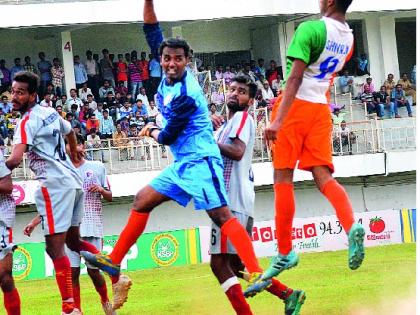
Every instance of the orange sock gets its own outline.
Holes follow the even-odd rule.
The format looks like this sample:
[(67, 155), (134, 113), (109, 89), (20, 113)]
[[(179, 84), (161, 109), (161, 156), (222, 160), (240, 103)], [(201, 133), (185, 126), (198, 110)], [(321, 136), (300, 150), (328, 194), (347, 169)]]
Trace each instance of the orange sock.
[(221, 226), (221, 232), (228, 238), (235, 248), (239, 256), (244, 264), (249, 273), (257, 272), (261, 272), (262, 270), (259, 266), (258, 261), (253, 248), (251, 239), (243, 226), (239, 222), (236, 218), (232, 218), (227, 221)]
[(278, 247), (278, 252), (283, 255), (287, 255), (292, 249), (292, 228), (293, 220), (295, 212), (294, 189), (294, 185), (287, 183), (274, 183), (275, 201), (275, 214), (276, 232)]
[(138, 212), (133, 209), (130, 215), (127, 223), (120, 235), (114, 248), (110, 256), (111, 259), (114, 264), (120, 264), (124, 257), (131, 247), (137, 240), (143, 232), (148, 221), (149, 213), (142, 213)]
[(349, 197), (344, 188), (335, 179), (331, 179), (321, 188), (321, 192), (325, 195), (335, 209), (338, 219), (346, 232), (347, 233), (349, 232), (354, 222), (353, 212), (351, 204)]
[(65, 313), (71, 313), (75, 306), (74, 302), (71, 272), (70, 262), (67, 256), (63, 256), (53, 260), (53, 265), (54, 265), (56, 281), (59, 288), (60, 293), (62, 300), (62, 311)]

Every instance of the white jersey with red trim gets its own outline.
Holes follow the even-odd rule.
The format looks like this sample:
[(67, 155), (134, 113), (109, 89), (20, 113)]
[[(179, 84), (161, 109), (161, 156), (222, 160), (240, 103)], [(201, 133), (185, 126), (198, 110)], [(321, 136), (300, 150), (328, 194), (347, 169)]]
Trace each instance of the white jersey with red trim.
[[(13, 227), (15, 220), (15, 212), (16, 208), (15, 201), (12, 194), (0, 194), (0, 222), (3, 222), (8, 228)], [(11, 175), (11, 171), (7, 167), (5, 163), (5, 159), (2, 150), (0, 150), (0, 178), (3, 178), (7, 176)]]
[(34, 172), (36, 177), (40, 182), (42, 186), (49, 187), (62, 187), (66, 189), (77, 188), (82, 188), (82, 181), (76, 169), (70, 160), (65, 150), (65, 144), (63, 136), (69, 134), (71, 130), (71, 126), (69, 122), (65, 121), (53, 108), (36, 105), (24, 114), (16, 129), (13, 142), (14, 145), (21, 144), (26, 144), (28, 148), (27, 156), (29, 160), (29, 167)]
[(86, 161), (77, 169), (83, 181), (84, 199), (84, 213), (80, 227), (80, 233), (82, 237), (103, 237), (103, 218), (102, 195), (98, 192), (89, 192), (89, 188), (93, 185), (98, 185), (109, 191), (109, 185), (107, 179), (106, 169), (102, 163), (97, 161)]
[(227, 121), (219, 128), (215, 134), (216, 143), (228, 144), (232, 144), (233, 140), (237, 138), (243, 142), (246, 146), (245, 152), (241, 160), (237, 161), (230, 159), (222, 154), (224, 165), (224, 179), (230, 203), (229, 206), (231, 210), (253, 217), (254, 213), (254, 202), (255, 198), (254, 185), (254, 177), (252, 169), (252, 162), (253, 150), (255, 139), (255, 128), (253, 119), (246, 111), (235, 112), (233, 117)]

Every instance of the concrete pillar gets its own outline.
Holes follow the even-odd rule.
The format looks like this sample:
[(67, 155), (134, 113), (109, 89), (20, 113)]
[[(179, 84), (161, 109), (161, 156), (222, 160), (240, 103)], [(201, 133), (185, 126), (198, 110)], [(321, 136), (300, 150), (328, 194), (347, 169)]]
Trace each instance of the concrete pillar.
[(62, 60), (62, 64), (64, 69), (65, 75), (65, 90), (68, 97), (70, 94), (70, 89), (76, 88), (74, 69), (73, 56), (73, 48), (71, 40), (71, 33), (68, 31), (61, 33), (62, 45), (61, 44)]
[[(400, 74), (399, 67), (397, 46), (395, 30), (395, 18), (391, 16), (385, 16), (379, 18), (380, 28), (379, 26), (381, 40), (382, 44), (382, 52), (383, 56), (384, 72), (385, 76), (390, 73), (394, 74), (394, 78), (396, 79), (400, 78)], [(415, 41), (415, 38), (412, 39)]]
[(375, 85), (375, 88), (379, 88), (385, 79), (384, 68), (384, 60), (382, 44), (381, 39), (380, 18), (375, 14), (371, 14), (365, 19), (367, 46), (368, 59), (370, 64), (370, 70), (371, 76)]
[(280, 49), (280, 56), (283, 73), (284, 77), (286, 73), (287, 61), (286, 56), (288, 47), (292, 39), (295, 32), (295, 23), (294, 21), (291, 21), (287, 22), (283, 22), (279, 23), (278, 28), (279, 43)]

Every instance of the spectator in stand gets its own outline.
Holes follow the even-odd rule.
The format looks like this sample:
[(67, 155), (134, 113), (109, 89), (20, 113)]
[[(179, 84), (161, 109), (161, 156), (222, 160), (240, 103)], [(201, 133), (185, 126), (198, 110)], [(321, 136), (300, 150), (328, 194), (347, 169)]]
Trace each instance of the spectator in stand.
[(373, 94), (375, 91), (374, 85), (371, 77), (367, 77), (369, 78), (366, 78), (366, 81), (362, 87), (362, 93), (368, 93)]
[(139, 63), (139, 67), (141, 68), (141, 75), (142, 85), (146, 90), (147, 92), (150, 88), (150, 81), (149, 66), (149, 62), (150, 61), (146, 60), (146, 52), (141, 52)]
[(117, 119), (117, 110), (119, 107), (119, 105), (115, 99), (115, 98), (112, 92), (110, 91), (109, 91), (106, 98), (105, 98), (103, 102), (104, 106), (104, 109), (107, 109), (109, 113), (109, 114), (114, 120), (115, 122)]
[(89, 117), (86, 123), (86, 130), (90, 131), (93, 129), (97, 132), (95, 133), (100, 133), (100, 122), (98, 118), (97, 118), (95, 113), (94, 112), (90, 112)]
[(83, 83), (81, 88), (79, 90), (79, 94), (78, 92), (79, 97), (83, 102), (87, 101), (87, 97), (88, 95), (92, 95), (92, 97), (93, 97), (91, 89), (88, 87), (88, 83), (86, 82), (84, 83)]
[(44, 98), (40, 103), (41, 106), (46, 107), (53, 107), (53, 102), (51, 100), (51, 94), (47, 93), (44, 96)]
[(257, 79), (256, 80), (256, 76), (255, 74), (251, 69), (251, 65), (252, 64), (249, 63), (245, 64), (244, 73), (244, 74), (248, 76), (249, 76), (254, 83), (255, 83)]
[(263, 58), (259, 58), (258, 60), (258, 64), (255, 68), (255, 73), (261, 75), (265, 78), (266, 78), (266, 70), (264, 66), (264, 62), (265, 62)]
[(31, 60), (29, 56), (27, 56), (24, 58), (25, 64), (23, 65), (24, 71), (32, 72), (38, 75), (38, 71), (34, 64), (31, 63)]
[(363, 87), (363, 91), (360, 96), (361, 101), (366, 105), (366, 109), (368, 114), (370, 115), (374, 113), (376, 113), (378, 117), (382, 117), (381, 115), (383, 111), (381, 111), (381, 107), (376, 103), (374, 101), (374, 97), (372, 91), (371, 93), (370, 85), (365, 84)]
[(277, 96), (281, 93), (281, 86), (282, 82), (281, 75), (278, 75), (276, 79), (272, 81), (271, 85), (271, 89), (272, 89), (274, 95)]
[(51, 62), (45, 59), (45, 53), (41, 51), (38, 55), (40, 60), (37, 64), (38, 69), (40, 74), (40, 95), (43, 95), (45, 91), (48, 84), (52, 82), (51, 70), (52, 66)]
[(115, 93), (120, 93), (121, 97), (124, 97), (125, 98), (128, 92), (128, 88), (126, 87), (124, 82), (119, 80), (118, 85), (115, 89)]
[(142, 68), (141, 68), (136, 56), (131, 56), (131, 61), (128, 66), (130, 82), (130, 91), (132, 95), (137, 95), (139, 91), (140, 87), (142, 87), (142, 83), (141, 79), (142, 73)]
[(131, 129), (131, 125), (136, 125), (137, 129), (140, 130), (144, 127), (146, 123), (142, 116), (141, 117), (141, 113), (137, 111), (134, 116), (134, 117), (131, 118), (130, 123), (130, 127)]
[(103, 86), (99, 88), (99, 101), (103, 102), (109, 93), (110, 91), (113, 96), (115, 95), (115, 94), (114, 90), (112, 86), (110, 86), (110, 82), (108, 80), (104, 80)]
[(349, 71), (345, 69), (343, 74), (339, 79), (339, 86), (341, 94), (352, 93), (350, 94), (354, 97), (356, 96), (354, 92), (354, 79), (353, 77), (349, 75)]
[(273, 82), (276, 78), (277, 80), (278, 75), (282, 75), (277, 66), (276, 62), (273, 60), (271, 60), (270, 63), (270, 68), (266, 70), (266, 79), (268, 80), (270, 87), (272, 84), (272, 80)]
[[(356, 140), (356, 136), (350, 129), (347, 125), (346, 121), (343, 120), (340, 124), (338, 128), (335, 128), (335, 129), (333, 137), (333, 142), (334, 152), (339, 153), (347, 153), (351, 155), (352, 153), (352, 144), (354, 144)], [(347, 150), (345, 149), (347, 146)]]
[(121, 126), (122, 131), (123, 131), (127, 134), (129, 130), (129, 117), (131, 116), (125, 116), (121, 118), (120, 118), (118, 122)]
[(83, 105), (83, 101), (79, 98), (77, 97), (77, 93), (76, 89), (72, 88), (71, 90), (70, 88), (70, 98), (66, 101), (67, 105), (71, 108), (72, 105), (75, 104), (78, 106), (78, 110), (80, 110)]
[(135, 102), (135, 100), (133, 98), (131, 93), (127, 93), (126, 98), (125, 96), (125, 101), (131, 102), (130, 103), (130, 104), (134, 104)]
[(123, 56), (122, 54), (118, 54), (118, 61), (116, 65), (117, 73), (117, 81), (120, 86), (121, 81), (123, 83), (123, 87), (127, 88), (128, 84), (128, 66), (126, 62), (124, 61)]
[(154, 100), (149, 100), (149, 109), (148, 118), (148, 122), (154, 122), (156, 121), (156, 117), (159, 113), (159, 112), (158, 108), (157, 108)]
[(109, 114), (108, 110), (104, 109), (102, 113), (103, 113), (103, 118), (100, 122), (100, 130), (101, 138), (104, 139), (109, 139), (113, 137), (114, 129), (114, 122), (112, 118)]
[(397, 118), (401, 118), (401, 117), (398, 113), (398, 108), (402, 107), (406, 107), (407, 111), (409, 117), (412, 117), (412, 111), (410, 103), (407, 101), (404, 90), (403, 91), (402, 86), (401, 84), (397, 84), (395, 88), (392, 90), (391, 95), (391, 101), (395, 103), (396, 104), (395, 109), (395, 117)]
[(217, 64), (215, 75), (216, 80), (221, 80), (223, 77), (223, 66), (219, 64), (218, 66)]
[(346, 114), (342, 112), (341, 113), (341, 109), (337, 107), (335, 107), (331, 116), (333, 124), (333, 125), (337, 126), (341, 124), (345, 119)]
[(401, 84), (403, 90), (404, 90), (406, 97), (407, 101), (411, 104), (409, 105), (412, 106), (416, 103), (416, 91), (413, 87), (413, 85), (409, 79), (407, 73), (403, 73), (401, 78), (398, 82), (398, 84)]
[(12, 111), (12, 112), (5, 115), (5, 118), (7, 122), (8, 136), (11, 139), (13, 139), (14, 132), (18, 123), (20, 120), (20, 113), (16, 111)]
[(362, 53), (358, 59), (357, 58), (357, 62), (356, 75), (358, 76), (369, 75), (370, 77), (370, 73), (368, 69), (369, 67), (367, 56), (365, 53)]
[(98, 94), (100, 78), (101, 78), (100, 71), (100, 66), (97, 60), (94, 59), (92, 51), (88, 50), (86, 52), (86, 61), (85, 66), (88, 78), (88, 85), (91, 89), (95, 99), (99, 99), (99, 94)]
[(87, 78), (87, 73), (85, 67), (81, 62), (80, 64), (80, 57), (77, 55), (75, 55), (73, 59), (74, 61), (74, 73), (75, 77), (76, 87), (77, 90), (81, 89), (84, 83), (87, 83), (88, 77)]
[(72, 113), (74, 117), (74, 119), (78, 121), (79, 113), (80, 112), (79, 109), (78, 105), (74, 104), (70, 106), (70, 113)]
[(262, 98), (268, 103), (270, 102), (270, 100), (274, 98), (274, 94), (269, 85), (269, 83), (266, 79), (263, 83), (263, 89), (261, 90), (262, 94)]
[(396, 85), (396, 84), (394, 80), (394, 75), (390, 73), (391, 74), (388, 74), (387, 78), (383, 85), (386, 87), (386, 93), (389, 95), (391, 95), (392, 92)]
[(221, 114), (217, 112), (217, 107), (215, 103), (210, 103), (209, 106), (209, 115), (210, 117), (214, 115), (218, 115)]
[(121, 105), (125, 102), (125, 98), (121, 96), (121, 93), (117, 92), (115, 94), (115, 100), (117, 103), (117, 104)]
[(161, 78), (161, 67), (159, 61), (154, 58), (153, 59), (153, 54), (149, 54), (149, 68), (150, 82), (150, 86), (149, 97), (151, 98), (156, 94)]
[(51, 82), (54, 88), (54, 91), (57, 96), (60, 96), (66, 93), (63, 93), (63, 79), (65, 74), (64, 73), (64, 68), (60, 65), (60, 61), (58, 58), (54, 58), (53, 61), (53, 65), (51, 68), (51, 76), (52, 80)]
[(8, 137), (7, 122), (5, 116), (5, 114), (2, 107), (0, 107), (0, 135), (1, 135), (0, 139), (5, 139)]
[(66, 114), (66, 119), (71, 125), (72, 129), (78, 129), (79, 133), (80, 133), (81, 128), (81, 124), (80, 123), (76, 118), (76, 117), (73, 112), (70, 112)]
[(62, 106), (63, 111), (67, 113), (68, 112), (70, 111), (70, 107), (67, 102), (67, 96), (68, 95), (64, 94), (57, 100), (56, 104), (56, 108), (58, 106)]
[(82, 134), (86, 134), (87, 128), (86, 129), (87, 122), (89, 118), (90, 114), (89, 105), (88, 103), (84, 103), (82, 108), (79, 113), (78, 119), (79, 121), (82, 125)]
[(140, 93), (137, 95), (136, 100), (141, 100), (143, 105), (145, 106), (148, 111), (149, 111), (149, 103), (148, 98), (146, 94), (146, 89), (143, 87), (140, 88)]
[(12, 88), (11, 85), (9, 85), (6, 90), (7, 91), (4, 91), (1, 95), (1, 97), (6, 96), (9, 102), (13, 101), (12, 100), (12, 96), (11, 92)]
[(118, 147), (128, 146), (127, 145), (128, 143), (127, 134), (122, 130), (121, 125), (120, 123), (117, 123), (116, 127), (116, 131), (114, 132), (112, 136), (113, 142), (113, 146)]
[(61, 105), (57, 105), (56, 108), (55, 108), (57, 112), (60, 116), (61, 117), (64, 119), (66, 119), (67, 114), (65, 113), (67, 112), (64, 112)]
[(113, 71), (113, 64), (111, 59), (110, 58), (108, 49), (103, 49), (102, 51), (103, 57), (99, 62), (101, 72), (103, 80), (107, 80), (112, 87), (115, 87), (115, 81)]
[(104, 153), (102, 149), (102, 144), (100, 136), (97, 134), (97, 130), (94, 128), (90, 129), (89, 130), (88, 128), (89, 132), (87, 136), (86, 146), (87, 150), (86, 151), (88, 160), (94, 160), (95, 153), (100, 152), (101, 156), (101, 161), (104, 162)]
[(413, 84), (413, 88), (416, 89), (416, 65), (414, 65), (412, 70), (411, 73), (411, 80)]
[(138, 99), (136, 103), (136, 107), (135, 112), (139, 112), (142, 117), (143, 117), (144, 121), (147, 121), (149, 113), (146, 106), (143, 103), (141, 99)]
[(92, 94), (88, 94), (87, 96), (87, 100), (86, 101), (89, 105), (89, 109), (92, 111), (96, 111), (97, 107), (97, 104), (95, 100), (94, 102), (93, 96)]
[(11, 112), (13, 107), (12, 103), (8, 101), (7, 95), (6, 97), (5, 95), (1, 97), (0, 109), (1, 108), (4, 114), (7, 114)]
[(385, 86), (381, 86), (379, 92), (375, 93), (374, 94), (374, 101), (380, 108), (382, 112), (381, 117), (385, 117), (385, 110), (389, 111), (388, 112), (388, 117), (390, 118), (394, 118), (397, 111), (395, 107), (395, 103), (391, 101), (390, 97), (391, 96), (387, 94)]
[(119, 109), (119, 115), (120, 119), (125, 118), (130, 119), (133, 111), (130, 105), (131, 105), (130, 103), (126, 101), (123, 106)]
[(0, 62), (0, 70), (2, 73), (3, 77), (1, 78), (1, 82), (0, 93), (3, 93), (10, 84), (11, 82), (10, 70), (7, 68), (6, 67), (6, 63), (4, 59), (1, 59)]
[(225, 79), (225, 83), (227, 86), (231, 84), (233, 77), (236, 75), (231, 71), (231, 67), (230, 66), (226, 66), (225, 71), (223, 74), (223, 78)]
[(24, 71), (24, 67), (21, 64), (21, 59), (19, 58), (15, 58), (14, 61), (14, 65), (10, 70), (10, 77), (13, 79), (17, 72)]
[(95, 113), (97, 120), (98, 118), (101, 123), (103, 119), (103, 103), (99, 102), (98, 104), (97, 102), (97, 107), (95, 111), (93, 112)]

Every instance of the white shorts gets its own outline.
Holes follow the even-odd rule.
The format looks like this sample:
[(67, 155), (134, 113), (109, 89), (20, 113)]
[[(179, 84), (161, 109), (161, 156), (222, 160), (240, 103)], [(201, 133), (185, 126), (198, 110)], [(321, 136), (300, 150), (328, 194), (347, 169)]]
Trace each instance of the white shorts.
[[(81, 263), (81, 258), (79, 253), (69, 250), (66, 245), (65, 249), (68, 257), (69, 257), (71, 268), (76, 268), (80, 267)], [(103, 239), (99, 237), (82, 237), (83, 240), (88, 242), (95, 246), (99, 251), (102, 251)], [(85, 261), (87, 268), (92, 269), (98, 269), (97, 267), (93, 266), (86, 262)]]
[(17, 247), (13, 242), (12, 237), (13, 233), (12, 232), (12, 228), (7, 227), (2, 220), (1, 222), (0, 220), (0, 260), (3, 260), (8, 254), (13, 253), (13, 252)]
[[(222, 234), (219, 227), (215, 224), (213, 222), (211, 227), (210, 244), (210, 254), (237, 254), (236, 250), (229, 240), (228, 241), (227, 236), (223, 235)], [(232, 210), (232, 214), (237, 218), (240, 223), (246, 230), (251, 237), (253, 225), (253, 218), (245, 214), (233, 211)]]
[(84, 198), (84, 194), (82, 189), (69, 189), (55, 188), (39, 187), (35, 193), (35, 201), (38, 212), (40, 214), (41, 218), (42, 229), (44, 230), (44, 235), (51, 235), (59, 233), (67, 232), (70, 226), (79, 226), (83, 215), (83, 210), (84, 206), (83, 202)]

